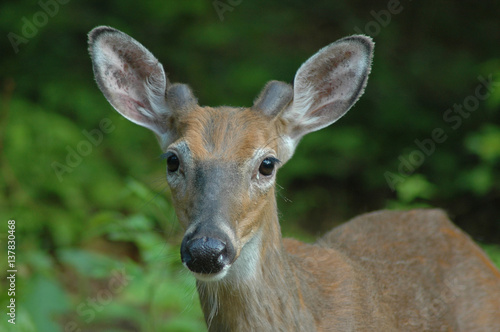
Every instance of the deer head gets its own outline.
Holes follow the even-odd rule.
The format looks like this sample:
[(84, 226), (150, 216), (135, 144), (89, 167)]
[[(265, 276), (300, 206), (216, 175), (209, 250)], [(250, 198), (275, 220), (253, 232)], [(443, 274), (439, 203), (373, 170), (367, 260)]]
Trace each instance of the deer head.
[[(318, 130), (335, 122), (347, 112), (362, 94), (370, 71), (373, 43), (369, 37), (355, 36), (344, 38), (323, 48), (303, 64), (296, 73), (293, 86), (276, 80), (267, 83), (250, 108), (244, 108), (199, 106), (197, 99), (187, 85), (170, 83), (161, 64), (145, 47), (124, 33), (109, 27), (97, 27), (89, 35), (90, 52), (96, 80), (105, 97), (118, 112), (131, 121), (152, 130), (157, 137), (167, 163), (166, 175), (179, 221), (186, 231), (181, 247), (182, 262), (201, 280), (208, 281), (221, 280), (232, 275), (251, 275), (260, 254), (266, 248), (262, 245), (263, 237), (279, 234), (274, 189), (277, 170), (289, 160), (301, 138), (306, 134)], [(261, 249), (256, 251), (256, 243)], [(279, 246), (279, 241), (272, 244)]]

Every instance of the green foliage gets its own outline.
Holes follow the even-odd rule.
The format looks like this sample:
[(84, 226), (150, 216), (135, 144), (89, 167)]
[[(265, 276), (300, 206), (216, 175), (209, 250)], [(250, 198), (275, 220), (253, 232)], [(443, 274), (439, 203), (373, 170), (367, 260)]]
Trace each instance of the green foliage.
[[(17, 317), (15, 329), (4, 319), (0, 320), (1, 331), (140, 331), (200, 331), (206, 329), (192, 278), (180, 264), (179, 247), (183, 232), (175, 219), (164, 174), (165, 166), (153, 135), (119, 116), (109, 105), (94, 84), (85, 35), (96, 25), (111, 25), (128, 33), (148, 47), (163, 63), (171, 81), (190, 83), (202, 105), (249, 106), (266, 81), (274, 79), (291, 82), (299, 65), (320, 48), (341, 37), (360, 31), (374, 36), (376, 47), (373, 69), (365, 95), (347, 116), (332, 126), (304, 138), (291, 162), (280, 169), (278, 199), (285, 233), (309, 240), (319, 233), (359, 213), (373, 209), (439, 206), (450, 212), (461, 227), (490, 244), (483, 247), (500, 266), (500, 224), (498, 220), (500, 144), (500, 58), (497, 50), (499, 4), (480, 2), (474, 5), (446, 0), (429, 3), (401, 2), (403, 9), (376, 33), (365, 28), (368, 22), (377, 22), (372, 13), (386, 9), (387, 2), (290, 1), (286, 4), (261, 0), (234, 2), (222, 13), (209, 1), (148, 1), (73, 2), (41, 1), (58, 5), (57, 12), (26, 36), (26, 25), (43, 9), (39, 2), (22, 0), (0, 3), (1, 58), (0, 70), (0, 245), (7, 238), (6, 220), (16, 219)], [(448, 138), (434, 148), (409, 174), (400, 173), (400, 157), (408, 159), (413, 151), (422, 151), (414, 141), (431, 138), (434, 128), (442, 128)], [(446, 111), (474, 97), (478, 88), (489, 96), (459, 120), (457, 128), (444, 117)], [(392, 192), (383, 174), (389, 171), (401, 178)], [(6, 259), (0, 260), (1, 290), (5, 287)], [(8, 36), (11, 32), (26, 39), (14, 46)], [(0, 294), (2, 306), (9, 300), (4, 290)], [(490, 86), (483, 86), (479, 77), (492, 80)]]
[(482, 248), (492, 260), (495, 265), (500, 268), (500, 246), (496, 245), (488, 245), (484, 244), (481, 246)]
[(495, 125), (485, 125), (479, 132), (470, 134), (466, 139), (465, 143), (469, 151), (476, 154), (483, 160), (488, 163), (493, 163), (497, 161), (500, 157), (500, 127)]
[(424, 199), (428, 200), (432, 198), (435, 194), (436, 190), (435, 185), (429, 182), (422, 174), (416, 174), (409, 177), (403, 182), (397, 185), (396, 190), (400, 203), (407, 204), (411, 203), (418, 199)]

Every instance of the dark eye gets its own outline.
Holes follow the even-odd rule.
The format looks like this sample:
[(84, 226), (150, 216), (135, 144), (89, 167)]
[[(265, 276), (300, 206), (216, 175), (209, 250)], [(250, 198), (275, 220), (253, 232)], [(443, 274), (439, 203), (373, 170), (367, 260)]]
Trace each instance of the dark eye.
[(173, 153), (172, 153), (167, 156), (167, 168), (169, 172), (175, 172), (178, 170), (179, 166), (179, 160), (178, 156)]
[(265, 176), (269, 176), (272, 175), (276, 163), (279, 162), (276, 158), (269, 157), (265, 159), (264, 159), (261, 164), (259, 168), (260, 175), (261, 174)]

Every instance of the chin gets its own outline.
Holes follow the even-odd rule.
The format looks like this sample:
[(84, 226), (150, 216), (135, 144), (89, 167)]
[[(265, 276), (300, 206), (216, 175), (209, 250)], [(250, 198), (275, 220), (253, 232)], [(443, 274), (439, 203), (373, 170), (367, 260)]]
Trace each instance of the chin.
[(217, 282), (223, 280), (227, 275), (231, 266), (232, 265), (226, 265), (220, 272), (207, 274), (203, 273), (198, 273), (191, 271), (190, 272), (198, 281), (207, 282)]

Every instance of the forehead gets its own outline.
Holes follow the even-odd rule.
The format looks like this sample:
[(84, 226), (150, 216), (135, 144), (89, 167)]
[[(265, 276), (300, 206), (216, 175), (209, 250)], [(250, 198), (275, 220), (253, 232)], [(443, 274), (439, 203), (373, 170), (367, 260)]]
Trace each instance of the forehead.
[(257, 149), (272, 149), (276, 151), (277, 137), (272, 121), (256, 111), (251, 109), (223, 107), (216, 108), (204, 107), (199, 107), (192, 110), (181, 120), (180, 127), (180, 133), (184, 141), (186, 141), (194, 158), (199, 159), (219, 159), (237, 161), (243, 161), (251, 157)]

